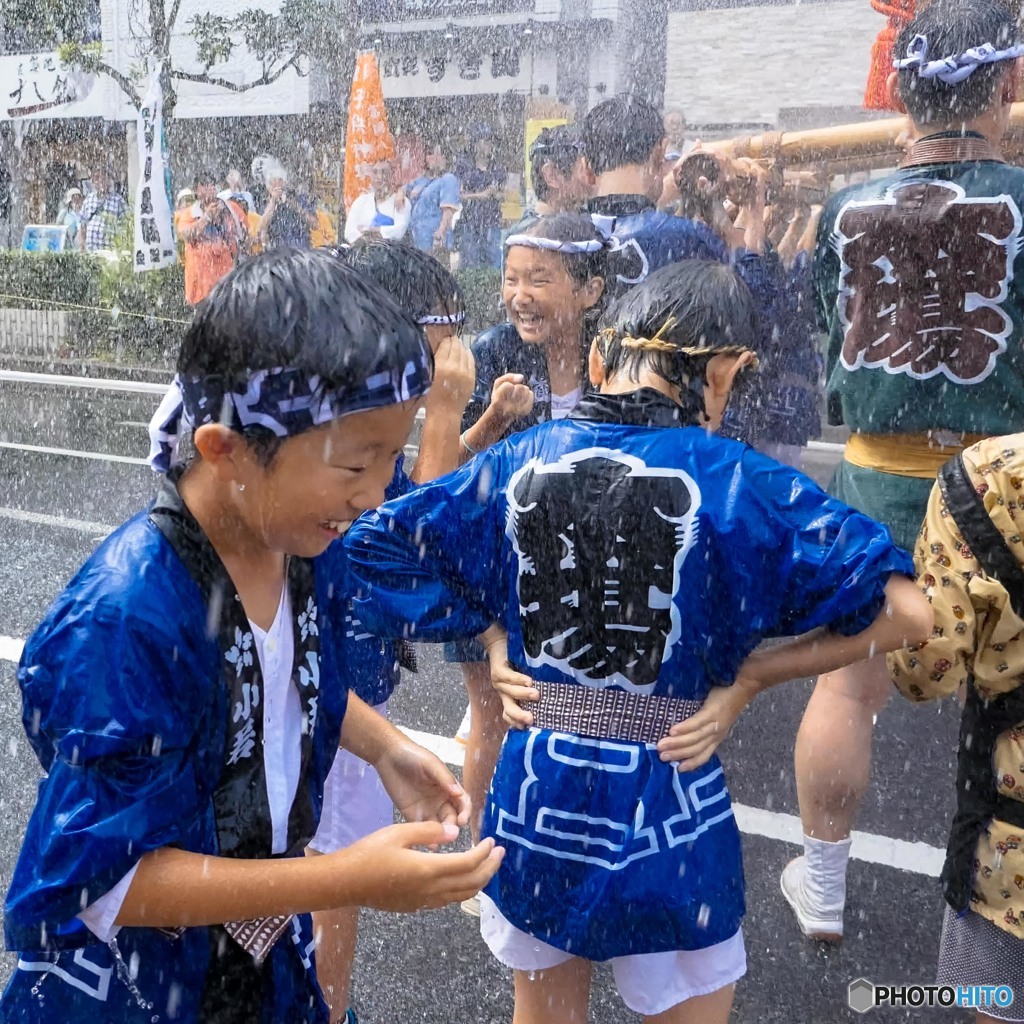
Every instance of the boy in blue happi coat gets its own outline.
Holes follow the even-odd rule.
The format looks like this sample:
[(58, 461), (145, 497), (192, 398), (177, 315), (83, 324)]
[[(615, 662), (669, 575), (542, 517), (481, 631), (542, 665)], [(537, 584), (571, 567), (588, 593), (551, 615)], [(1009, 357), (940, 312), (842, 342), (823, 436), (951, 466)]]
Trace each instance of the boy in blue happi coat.
[[(907, 578), (913, 566), (882, 526), (827, 496), (807, 478), (731, 440), (715, 436), (735, 380), (752, 371), (755, 328), (752, 296), (732, 268), (693, 260), (657, 271), (615, 307), (591, 351), (589, 374), (595, 388), (567, 418), (535, 427), (480, 454), (456, 472), (361, 519), (346, 539), (351, 569), (363, 591), (355, 606), (372, 629), (434, 640), (485, 632), (492, 672), (511, 725), (492, 784), (483, 831), (506, 845), (512, 856), (483, 895), (482, 935), (498, 960), (516, 970), (516, 1020), (550, 1024), (586, 1021), (591, 961), (611, 959), (620, 993), (629, 1007), (657, 1024), (723, 1024), (746, 964), (741, 927), (744, 891), (739, 839), (717, 747), (745, 705), (764, 688), (928, 635), (930, 610)], [(755, 651), (763, 637), (800, 635), (788, 643)]]
[[(153, 465), (166, 475), (155, 502), (106, 539), (62, 593), (26, 645), (18, 673), (26, 730), (45, 773), (5, 906), (6, 941), (20, 961), (0, 1004), (1, 1021), (203, 1022), (207, 1024), (327, 1024), (329, 1016), (316, 979), (309, 911), (358, 904), (405, 911), (465, 899), (492, 875), (501, 857), (489, 840), (467, 854), (422, 854), (410, 848), (450, 841), (469, 817), (468, 801), (445, 767), (347, 692), (347, 669), (341, 635), (345, 573), (339, 536), (360, 513), (380, 502), (431, 376), (430, 353), (418, 324), (386, 295), (327, 253), (282, 250), (250, 261), (220, 282), (197, 312), (179, 354), (178, 374), (151, 427)], [(373, 765), (409, 823), (384, 829), (343, 850), (313, 859), (300, 856), (316, 829), (339, 734), (343, 745)], [(193, 428), (194, 458), (184, 463), (178, 442), (186, 427)]]

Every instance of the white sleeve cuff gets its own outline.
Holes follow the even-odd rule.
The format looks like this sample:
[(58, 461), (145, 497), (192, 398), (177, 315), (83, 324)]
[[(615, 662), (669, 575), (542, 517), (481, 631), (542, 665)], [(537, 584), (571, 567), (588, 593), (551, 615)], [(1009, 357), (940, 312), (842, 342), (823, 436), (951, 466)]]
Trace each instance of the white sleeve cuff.
[(77, 916), (98, 939), (105, 943), (110, 941), (121, 928), (115, 923), (138, 868), (138, 861), (122, 878), (115, 886), (91, 904)]

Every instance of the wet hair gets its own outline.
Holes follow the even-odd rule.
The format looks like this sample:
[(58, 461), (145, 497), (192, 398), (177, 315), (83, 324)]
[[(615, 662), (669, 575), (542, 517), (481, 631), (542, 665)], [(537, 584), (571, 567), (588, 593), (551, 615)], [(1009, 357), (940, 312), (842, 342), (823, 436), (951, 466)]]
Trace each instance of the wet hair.
[[(929, 61), (960, 55), (967, 50), (990, 42), (998, 50), (1010, 48), (1020, 40), (1014, 12), (998, 0), (934, 0), (899, 35), (893, 51), (896, 58), (904, 58), (914, 37), (920, 35), (927, 39)], [(1012, 73), (1014, 61), (1008, 60), (979, 66), (960, 83), (948, 84), (936, 78), (922, 78), (916, 68), (901, 69), (898, 74), (900, 96), (912, 121), (919, 126), (952, 124), (974, 120), (992, 107), (997, 99), (996, 90), (1006, 73)]]
[(456, 316), (465, 312), (463, 295), (456, 280), (449, 270), (431, 255), (400, 241), (363, 236), (354, 245), (337, 254), (351, 267), (383, 289), (416, 320), (422, 317), (437, 314)]
[(586, 116), (582, 124), (581, 134), (584, 153), (595, 174), (605, 173), (627, 165), (642, 164), (649, 160), (654, 150), (666, 138), (662, 116), (657, 109), (640, 99), (628, 96), (619, 96), (597, 105)]
[(561, 212), (540, 217), (518, 234), (559, 242), (602, 242), (602, 248), (594, 252), (582, 253), (562, 252), (558, 253), (569, 275), (577, 286), (582, 286), (595, 277), (607, 279), (608, 269), (608, 253), (607, 242), (587, 215), (568, 212)]
[(608, 311), (597, 343), (608, 375), (624, 373), (635, 383), (644, 367), (684, 390), (705, 379), (706, 365), (713, 355), (755, 350), (757, 331), (756, 306), (747, 285), (729, 265), (712, 261), (687, 260), (658, 269), (619, 299)]
[(530, 149), (531, 173), (533, 190), (538, 200), (545, 203), (550, 195), (550, 189), (543, 175), (543, 167), (547, 164), (552, 164), (562, 175), (569, 175), (582, 152), (582, 145), (577, 133), (565, 124), (543, 129)]
[[(220, 377), (227, 390), (244, 392), (254, 371), (284, 367), (300, 370), (308, 377), (318, 377), (325, 391), (361, 387), (380, 367), (380, 350), (386, 346), (396, 367), (420, 358), (424, 345), (422, 331), (413, 318), (386, 291), (326, 251), (279, 249), (249, 259), (218, 282), (196, 309), (194, 319), (186, 331), (178, 356), (177, 371), (181, 377)], [(283, 440), (266, 427), (251, 426), (242, 431), (262, 464), (268, 467)]]

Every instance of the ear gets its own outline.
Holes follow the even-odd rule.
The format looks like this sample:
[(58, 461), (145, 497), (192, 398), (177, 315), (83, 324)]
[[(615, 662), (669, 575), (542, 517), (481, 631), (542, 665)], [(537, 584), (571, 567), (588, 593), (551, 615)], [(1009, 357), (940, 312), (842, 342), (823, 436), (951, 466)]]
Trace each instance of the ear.
[(664, 163), (668, 142), (667, 137), (661, 140), (652, 152), (650, 160), (651, 167), (657, 169), (658, 172), (661, 173)]
[(589, 309), (596, 305), (604, 293), (605, 287), (605, 282), (603, 277), (592, 277), (581, 288), (579, 292), (584, 309)]
[(598, 389), (605, 383), (607, 376), (605, 364), (602, 356), (596, 338), (591, 345), (588, 360), (588, 373), (591, 384)]
[(587, 156), (583, 154), (580, 158), (582, 161), (585, 173), (591, 183), (596, 183), (598, 175), (594, 170)]
[(223, 480), (232, 481), (241, 477), (245, 461), (249, 458), (247, 446), (243, 437), (238, 433), (219, 423), (210, 423), (198, 427), (194, 434), (194, 444), (203, 461)]
[(899, 74), (895, 71), (890, 73), (886, 81), (886, 95), (894, 109), (903, 114), (908, 113), (899, 91)]
[(559, 171), (551, 162), (545, 162), (541, 168), (541, 176), (549, 189), (556, 191), (562, 187), (563, 181)]
[(714, 356), (709, 360), (706, 369), (706, 391), (710, 391), (713, 396), (721, 400), (728, 396), (740, 371), (753, 365), (756, 357), (750, 352), (745, 352), (739, 355), (727, 355), (723, 354)]

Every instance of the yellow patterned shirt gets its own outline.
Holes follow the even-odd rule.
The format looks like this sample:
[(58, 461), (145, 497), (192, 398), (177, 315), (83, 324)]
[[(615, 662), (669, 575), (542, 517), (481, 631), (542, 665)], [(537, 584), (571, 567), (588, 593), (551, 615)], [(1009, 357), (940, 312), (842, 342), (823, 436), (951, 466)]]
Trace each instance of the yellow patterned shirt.
[[(986, 575), (960, 534), (936, 485), (933, 489), (915, 554), (919, 585), (931, 602), (935, 619), (934, 635), (925, 644), (888, 655), (889, 667), (897, 688), (910, 700), (921, 701), (953, 695), (971, 674), (982, 695), (1006, 694), (1024, 684), (1024, 622), (1014, 612), (1004, 587)], [(1024, 938), (1024, 830), (995, 819), (978, 841), (971, 909), (1006, 931)], [(992, 520), (1020, 561), (1024, 561), (1024, 433), (987, 439), (963, 451), (964, 462)], [(1024, 721), (997, 738), (992, 764), (999, 795), (1024, 801)]]

